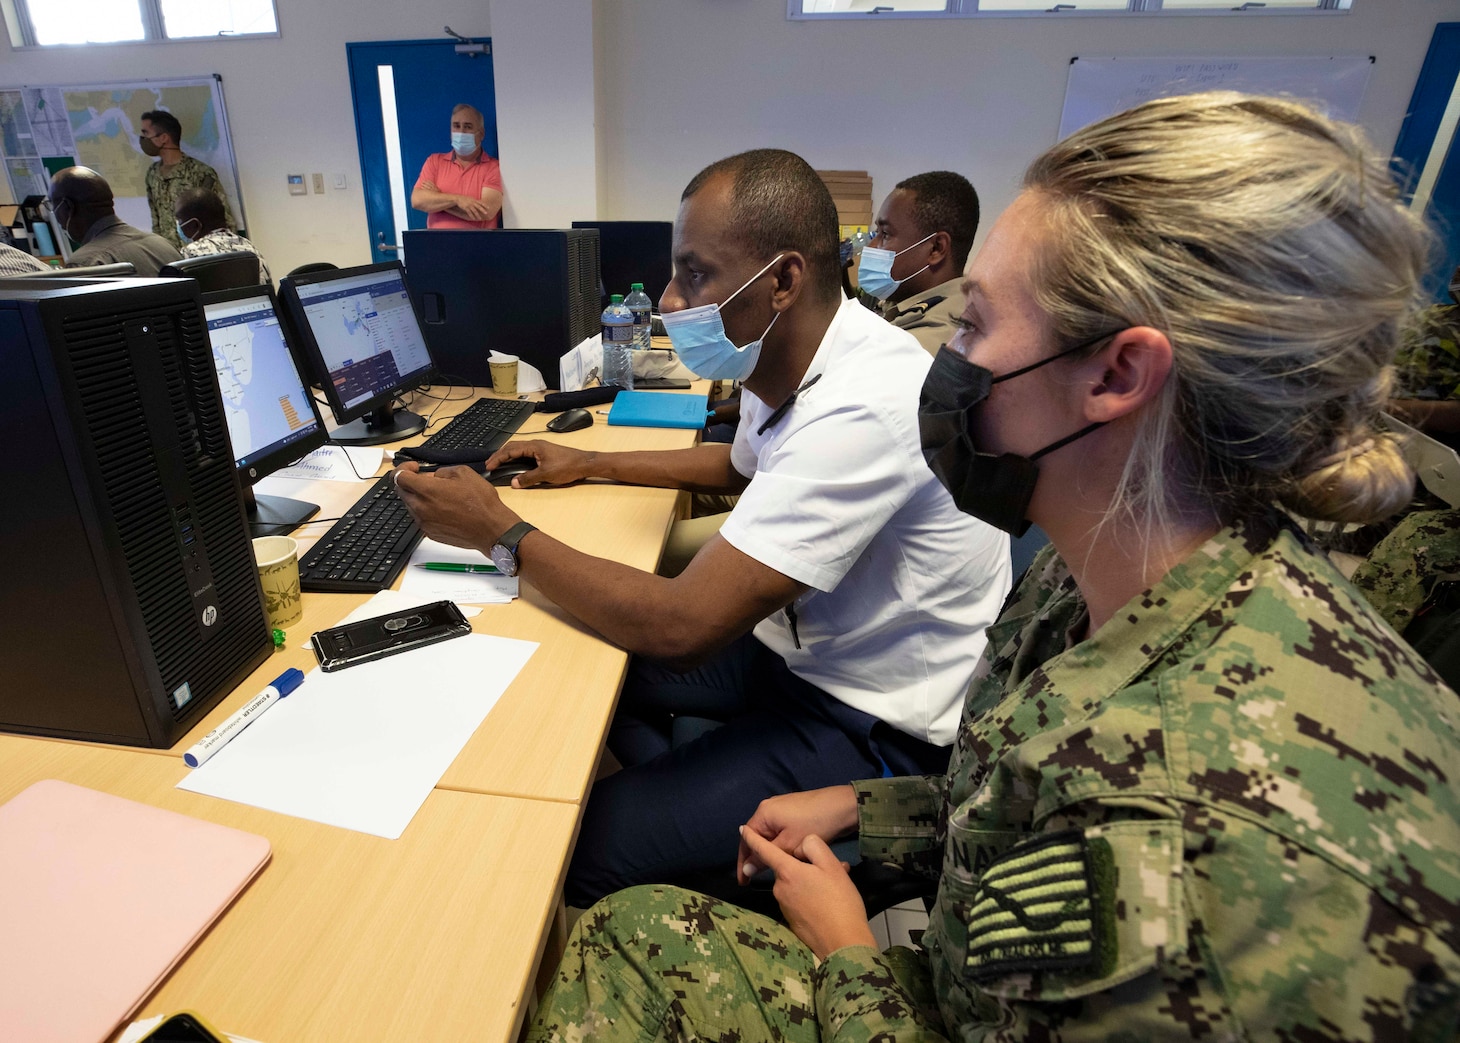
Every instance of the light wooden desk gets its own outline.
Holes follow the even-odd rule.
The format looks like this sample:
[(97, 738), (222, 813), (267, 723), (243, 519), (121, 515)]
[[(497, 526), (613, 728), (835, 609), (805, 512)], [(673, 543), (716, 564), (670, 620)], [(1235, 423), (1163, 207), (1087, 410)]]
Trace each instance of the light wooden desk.
[(141, 1017), (195, 1007), (221, 1029), (270, 1043), (484, 1040), (505, 1043), (517, 1035), (575, 828), (577, 809), (568, 805), (444, 791), (433, 791), (401, 840), (391, 841), (176, 790), (185, 770), (180, 761), (130, 751), (0, 735), (0, 803), (43, 778), (59, 779), (265, 836), (274, 848), (272, 861), (144, 1006)]
[[(535, 641), (541, 645), (443, 777), (439, 788), (578, 803), (589, 788), (627, 663), (627, 654), (597, 636), (524, 582), (519, 599), (510, 605), (486, 605), (472, 621), (476, 632)], [(498, 489), (505, 502), (524, 518), (576, 549), (651, 572), (656, 566), (682, 494), (674, 490), (589, 482), (563, 489)], [(306, 593), (302, 620), (288, 629), (288, 643), (202, 719), (171, 749), (146, 751), (176, 758), (290, 666), (309, 672), (316, 664), (307, 647), (308, 634), (333, 624), (366, 600), (367, 595)], [(524, 423), (519, 438), (543, 438), (586, 450), (611, 451), (690, 448), (697, 443), (698, 431), (611, 427), (596, 413), (593, 427), (568, 434), (539, 434), (550, 415), (536, 414)], [(358, 483), (270, 479), (270, 491), (320, 504), (320, 518), (335, 518), (358, 498), (364, 487)], [(320, 522), (303, 525), (294, 535), (306, 550), (332, 523)], [(436, 416), (454, 415), (473, 399), (463, 398), (446, 403)], [(425, 415), (432, 405), (420, 395), (412, 408)], [(420, 435), (387, 448), (386, 468), (393, 448), (422, 441)], [(704, 392), (709, 382), (697, 382), (694, 390)]]

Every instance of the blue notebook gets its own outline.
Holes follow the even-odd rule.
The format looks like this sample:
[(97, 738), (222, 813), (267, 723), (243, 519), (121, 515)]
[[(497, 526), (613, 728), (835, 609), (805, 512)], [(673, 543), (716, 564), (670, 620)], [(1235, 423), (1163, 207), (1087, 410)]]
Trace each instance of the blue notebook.
[(655, 391), (622, 391), (615, 397), (607, 419), (608, 425), (695, 429), (705, 426), (707, 414), (707, 394), (674, 394)]

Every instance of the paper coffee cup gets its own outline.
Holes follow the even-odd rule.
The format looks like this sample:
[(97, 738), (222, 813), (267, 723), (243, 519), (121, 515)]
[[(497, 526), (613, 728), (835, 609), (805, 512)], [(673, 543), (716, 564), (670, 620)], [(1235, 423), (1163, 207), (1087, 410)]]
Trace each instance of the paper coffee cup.
[(507, 361), (490, 360), (489, 364), (493, 391), (499, 395), (514, 396), (517, 394), (519, 361), (514, 358)]
[(284, 536), (268, 536), (252, 539), (253, 551), (263, 593), (266, 612), (270, 628), (286, 628), (299, 622), (302, 617), (302, 603), (298, 562), (298, 545), (294, 539)]

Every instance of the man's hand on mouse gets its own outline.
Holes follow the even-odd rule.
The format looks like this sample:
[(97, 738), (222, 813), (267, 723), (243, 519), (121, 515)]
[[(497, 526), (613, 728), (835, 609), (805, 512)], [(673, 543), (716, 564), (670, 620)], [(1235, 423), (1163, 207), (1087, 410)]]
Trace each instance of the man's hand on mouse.
[(526, 457), (536, 460), (537, 467), (512, 479), (513, 488), (526, 488), (538, 485), (565, 485), (582, 480), (592, 475), (591, 461), (596, 454), (568, 448), (547, 441), (532, 440), (507, 443), (486, 461), (488, 470), (494, 469), (507, 462)]
[(475, 549), (485, 553), (502, 534), (522, 519), (504, 505), (495, 488), (479, 474), (464, 466), (445, 466), (433, 473), (421, 474), (417, 462), (405, 462), (396, 469), (394, 481), (399, 495), (424, 533), (431, 538), (447, 544)]

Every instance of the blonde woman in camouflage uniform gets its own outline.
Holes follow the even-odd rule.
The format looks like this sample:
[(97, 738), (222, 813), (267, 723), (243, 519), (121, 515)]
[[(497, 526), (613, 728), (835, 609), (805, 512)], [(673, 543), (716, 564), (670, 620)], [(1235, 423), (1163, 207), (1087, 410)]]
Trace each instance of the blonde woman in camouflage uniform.
[[(1039, 159), (971, 267), (964, 328), (933, 365), (922, 395), (923, 438), (930, 464), (964, 510), (1016, 531), (1032, 519), (1052, 537), (991, 630), (946, 778), (885, 779), (770, 799), (742, 830), (742, 876), (769, 865), (789, 929), (722, 903), (670, 888), (638, 888), (610, 897), (583, 916), (529, 1039), (1040, 1040), (1454, 1040), (1460, 1017), (1460, 705), (1274, 505), (1314, 518), (1373, 520), (1403, 504), (1412, 480), (1394, 445), (1371, 425), (1388, 391), (1389, 365), (1423, 265), (1426, 239), (1357, 132), (1286, 101), (1211, 93), (1150, 103), (1076, 133)], [(938, 883), (924, 949), (877, 952), (858, 893), (824, 841), (859, 831), (864, 857), (892, 860)]]

